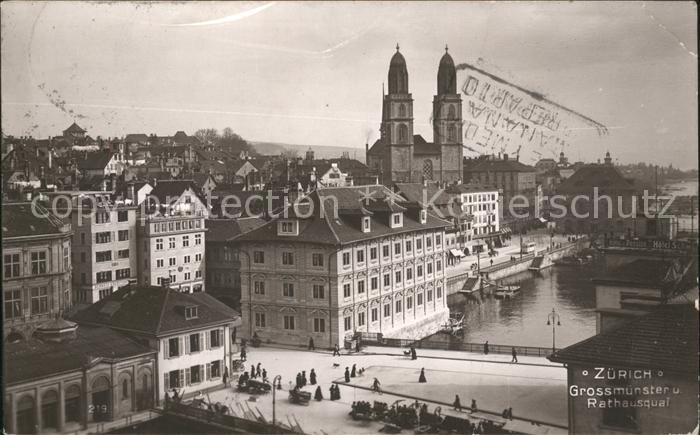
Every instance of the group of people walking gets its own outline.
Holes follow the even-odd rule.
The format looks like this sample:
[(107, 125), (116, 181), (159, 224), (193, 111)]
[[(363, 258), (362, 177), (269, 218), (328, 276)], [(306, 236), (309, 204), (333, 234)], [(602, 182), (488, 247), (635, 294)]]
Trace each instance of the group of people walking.
[(344, 378), (346, 383), (349, 383), (351, 379), (359, 375), (363, 374), (365, 369), (360, 367), (359, 371), (356, 367), (356, 364), (354, 364), (353, 363), (351, 371), (349, 367), (345, 368)]
[(301, 372), (296, 375), (296, 387), (301, 388), (306, 387), (307, 383), (311, 385), (317, 385), (317, 376), (315, 370), (312, 368), (309, 374), (309, 379), (307, 380), (306, 372), (305, 370)]

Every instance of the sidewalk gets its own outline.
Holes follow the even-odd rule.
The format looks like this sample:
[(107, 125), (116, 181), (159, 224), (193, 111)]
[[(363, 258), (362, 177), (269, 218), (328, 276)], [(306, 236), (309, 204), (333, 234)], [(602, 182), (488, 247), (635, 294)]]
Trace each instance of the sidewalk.
[[(460, 394), (464, 406), (469, 404), (472, 398), (476, 399), (480, 408), (500, 413), (504, 408), (512, 407), (515, 415), (563, 425), (567, 425), (566, 392), (566, 371), (561, 366), (550, 363), (544, 358), (518, 357), (522, 363), (512, 364), (508, 355), (482, 355), (460, 351), (420, 350), (416, 361), (404, 357), (400, 348), (366, 347), (362, 353), (343, 354), (339, 357), (333, 357), (331, 352), (296, 350), (265, 347), (249, 349), (248, 364), (260, 364), (268, 370), (270, 381), (277, 375), (282, 376), (283, 390), (276, 391), (276, 414), (279, 421), (296, 418), (306, 433), (376, 433), (382, 426), (376, 423), (356, 422), (349, 417), (352, 402), (359, 400), (392, 402), (407, 399), (395, 396), (389, 392), (450, 403), (454, 400), (454, 394)], [(315, 368), (324, 397), (323, 402), (312, 401), (307, 407), (289, 403), (288, 393), (298, 372), (305, 370), (307, 379), (311, 368)], [(228, 404), (240, 415), (238, 403), (256, 408), (270, 421), (272, 417), (272, 394), (259, 396), (255, 402), (248, 402), (250, 395), (238, 393), (233, 387), (211, 393), (211, 400)], [(353, 378), (350, 384), (344, 384), (344, 370), (354, 364), (358, 369), (365, 368), (364, 376)], [(386, 393), (381, 396), (353, 386), (370, 387), (374, 377), (379, 378)], [(341, 381), (341, 401), (328, 401), (330, 384)], [(429, 381), (426, 385), (417, 383), (419, 371), (424, 367)], [(308, 385), (303, 389), (313, 394), (317, 386)], [(555, 432), (566, 432), (557, 428)]]

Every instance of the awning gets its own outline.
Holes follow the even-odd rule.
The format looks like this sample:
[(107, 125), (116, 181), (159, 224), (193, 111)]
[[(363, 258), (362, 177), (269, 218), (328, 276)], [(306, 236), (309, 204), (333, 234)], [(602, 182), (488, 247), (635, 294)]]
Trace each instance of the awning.
[(457, 249), (450, 249), (450, 253), (454, 256), (460, 258), (465, 256), (465, 254), (461, 251)]

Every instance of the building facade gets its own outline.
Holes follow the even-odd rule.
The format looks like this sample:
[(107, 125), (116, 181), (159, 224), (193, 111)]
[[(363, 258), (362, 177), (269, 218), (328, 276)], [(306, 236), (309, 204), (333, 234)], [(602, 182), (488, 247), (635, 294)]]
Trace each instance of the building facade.
[[(306, 344), (311, 336), (318, 346), (331, 347), (358, 332), (379, 333), (385, 336), (423, 336), (434, 331), (449, 316), (445, 291), (445, 228), (450, 225), (414, 203), (385, 201), (394, 197), (386, 187), (376, 186), (329, 188), (313, 192), (305, 199), (316, 206), (311, 214), (298, 213), (276, 219), (240, 237), (242, 330), (245, 335), (257, 334), (262, 340), (300, 344)], [(375, 198), (364, 205), (360, 201), (363, 190)]]
[(71, 274), (72, 270), (71, 253), (72, 249), (71, 242), (73, 231), (70, 224), (56, 217), (38, 203), (6, 203), (2, 205), (3, 232), (2, 237), (3, 272), (2, 288), (4, 313), (3, 328), (3, 337), (10, 341), (20, 340), (31, 336), (37, 326), (70, 309), (72, 305), (72, 295)]
[(437, 77), (437, 92), (433, 101), (433, 143), (428, 143), (419, 135), (414, 135), (413, 108), (413, 99), (409, 89), (406, 61), (398, 50), (391, 59), (388, 76), (388, 92), (383, 98), (380, 138), (366, 152), (366, 165), (380, 174), (380, 183), (390, 186), (394, 183), (405, 183), (431, 181), (454, 183), (462, 180), (462, 109), (461, 98), (456, 89), (456, 69), (451, 56), (446, 52), (440, 61)]

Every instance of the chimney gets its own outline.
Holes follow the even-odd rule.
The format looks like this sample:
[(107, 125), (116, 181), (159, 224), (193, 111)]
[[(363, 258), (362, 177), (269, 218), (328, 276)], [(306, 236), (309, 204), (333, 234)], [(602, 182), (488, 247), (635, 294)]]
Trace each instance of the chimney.
[(504, 153), (503, 155), (503, 159), (504, 161), (508, 161), (508, 154)]
[(130, 183), (128, 187), (127, 196), (127, 198), (133, 200), (131, 201), (135, 201), (135, 185), (132, 183)]

